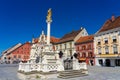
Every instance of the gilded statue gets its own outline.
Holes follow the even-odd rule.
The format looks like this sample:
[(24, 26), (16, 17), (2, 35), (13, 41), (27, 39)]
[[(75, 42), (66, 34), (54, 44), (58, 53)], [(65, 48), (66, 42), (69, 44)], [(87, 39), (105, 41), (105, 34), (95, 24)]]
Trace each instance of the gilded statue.
[(47, 17), (47, 21), (50, 22), (51, 22), (52, 18), (51, 20), (52, 13), (51, 8), (48, 10)]

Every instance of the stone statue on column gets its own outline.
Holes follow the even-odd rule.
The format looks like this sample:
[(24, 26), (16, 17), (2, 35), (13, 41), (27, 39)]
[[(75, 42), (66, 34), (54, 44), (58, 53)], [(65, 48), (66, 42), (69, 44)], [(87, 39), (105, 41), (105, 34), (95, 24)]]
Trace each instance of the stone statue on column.
[(48, 11), (47, 16), (47, 22), (51, 22), (53, 20), (51, 18), (52, 14), (51, 7)]

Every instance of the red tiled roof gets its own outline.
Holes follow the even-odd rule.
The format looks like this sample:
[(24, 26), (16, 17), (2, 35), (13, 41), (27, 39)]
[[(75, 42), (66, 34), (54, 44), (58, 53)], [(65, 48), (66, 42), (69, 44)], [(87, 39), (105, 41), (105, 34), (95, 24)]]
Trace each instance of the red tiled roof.
[(50, 42), (53, 43), (59, 42), (61, 40), (59, 38), (51, 37), (50, 38)]
[(66, 42), (69, 41), (74, 40), (74, 38), (84, 29), (81, 29), (77, 31), (73, 31), (70, 33), (66, 34), (62, 37), (58, 43)]
[[(60, 39), (59, 38), (51, 37), (50, 38), (50, 42), (53, 43), (59, 42)], [(38, 43), (38, 38), (36, 38), (35, 40), (34, 38), (34, 43)]]
[(9, 55), (16, 50), (21, 47), (27, 44), (29, 44), (31, 47), (31, 43), (29, 42), (25, 42), (27, 43), (22, 44), (18, 47), (12, 51), (7, 54), (8, 55)]
[(86, 42), (93, 41), (94, 37), (95, 36), (91, 35), (89, 36), (85, 36), (81, 37), (77, 40), (75, 44), (83, 43)]
[(120, 27), (120, 16), (116, 18), (115, 19), (114, 21), (110, 20), (107, 20), (98, 32), (98, 33), (109, 30)]

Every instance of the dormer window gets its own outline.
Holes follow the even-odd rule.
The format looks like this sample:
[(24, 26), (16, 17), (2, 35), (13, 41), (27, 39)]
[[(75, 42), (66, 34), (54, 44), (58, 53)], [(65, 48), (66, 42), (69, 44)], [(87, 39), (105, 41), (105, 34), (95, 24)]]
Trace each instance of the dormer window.
[(106, 44), (108, 44), (108, 38), (104, 38), (105, 45)]
[(117, 41), (116, 36), (113, 36), (112, 38), (113, 42), (116, 42)]

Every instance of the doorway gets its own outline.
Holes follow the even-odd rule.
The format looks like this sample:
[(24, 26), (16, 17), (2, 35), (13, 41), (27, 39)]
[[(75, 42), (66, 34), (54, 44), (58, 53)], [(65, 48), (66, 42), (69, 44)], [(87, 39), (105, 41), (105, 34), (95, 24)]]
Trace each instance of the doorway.
[(111, 66), (110, 59), (106, 59), (105, 63), (106, 61), (105, 65), (106, 63), (106, 66), (110, 67)]
[(115, 62), (115, 66), (120, 66), (120, 59), (116, 59)]

